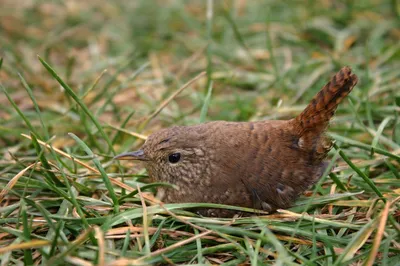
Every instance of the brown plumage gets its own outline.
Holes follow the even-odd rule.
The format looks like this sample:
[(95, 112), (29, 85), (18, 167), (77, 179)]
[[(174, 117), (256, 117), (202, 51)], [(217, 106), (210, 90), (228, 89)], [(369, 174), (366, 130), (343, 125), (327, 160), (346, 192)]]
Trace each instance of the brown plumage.
[[(150, 135), (141, 150), (119, 155), (115, 159), (131, 159), (143, 161), (150, 177), (155, 181), (169, 182), (178, 188), (160, 189), (163, 202), (201, 202), (227, 204), (259, 209), (271, 212), (279, 208), (287, 208), (303, 192), (319, 179), (327, 166), (324, 160), (331, 146), (331, 141), (324, 133), (338, 105), (350, 92), (358, 80), (349, 67), (343, 67), (315, 97), (302, 113), (292, 120), (261, 121), (257, 122), (233, 122), (217, 121), (191, 126), (177, 126), (165, 129)], [(218, 209), (200, 210), (200, 214), (215, 216), (231, 216), (234, 212)]]

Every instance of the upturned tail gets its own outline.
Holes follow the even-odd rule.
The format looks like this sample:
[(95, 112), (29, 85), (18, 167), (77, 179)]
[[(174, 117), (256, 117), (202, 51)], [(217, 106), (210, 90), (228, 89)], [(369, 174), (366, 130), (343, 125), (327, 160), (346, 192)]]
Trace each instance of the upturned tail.
[(321, 134), (327, 127), (337, 108), (340, 103), (351, 91), (358, 81), (357, 75), (351, 73), (351, 68), (346, 66), (342, 68), (339, 72), (335, 74), (327, 84), (314, 97), (307, 107), (305, 108), (303, 112), (294, 119), (300, 135), (302, 135), (307, 132), (312, 131), (316, 134)]

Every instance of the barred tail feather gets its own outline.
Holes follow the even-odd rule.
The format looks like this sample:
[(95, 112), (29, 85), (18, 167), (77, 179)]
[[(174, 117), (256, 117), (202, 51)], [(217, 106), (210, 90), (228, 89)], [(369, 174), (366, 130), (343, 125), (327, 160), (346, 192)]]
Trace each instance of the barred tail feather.
[(358, 81), (357, 76), (351, 72), (351, 67), (343, 67), (339, 72), (334, 75), (331, 79), (312, 100), (302, 113), (295, 118), (295, 121), (301, 133), (303, 133), (312, 130), (316, 132), (322, 132), (327, 127), (337, 108), (340, 103), (351, 91)]

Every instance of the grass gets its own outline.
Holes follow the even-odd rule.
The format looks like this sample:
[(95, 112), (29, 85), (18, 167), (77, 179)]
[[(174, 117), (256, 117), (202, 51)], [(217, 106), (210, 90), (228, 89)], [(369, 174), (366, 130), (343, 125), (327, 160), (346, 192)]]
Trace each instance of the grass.
[[(40, 1), (20, 2), (6, 0), (0, 11), (0, 86), (0, 265), (153, 265), (179, 264), (212, 265), (397, 265), (400, 258), (400, 117), (400, 86), (399, 5), (397, 1), (172, 1), (166, 3), (158, 1)], [(146, 173), (141, 164), (121, 163), (111, 160), (114, 155), (140, 146), (148, 134), (172, 125), (189, 125), (212, 120), (247, 121), (266, 119), (287, 119), (297, 115), (332, 74), (344, 65), (350, 65), (360, 78), (359, 84), (339, 109), (328, 133), (337, 141), (329, 157), (333, 171), (324, 175), (320, 182), (302, 196), (291, 209), (268, 215), (227, 219), (200, 217), (190, 210), (196, 207), (225, 207), (221, 205), (184, 203), (160, 205), (152, 195), (156, 186), (169, 184), (148, 184)], [(204, 71), (205, 75), (192, 80)], [(241, 207), (225, 206), (236, 210)]]

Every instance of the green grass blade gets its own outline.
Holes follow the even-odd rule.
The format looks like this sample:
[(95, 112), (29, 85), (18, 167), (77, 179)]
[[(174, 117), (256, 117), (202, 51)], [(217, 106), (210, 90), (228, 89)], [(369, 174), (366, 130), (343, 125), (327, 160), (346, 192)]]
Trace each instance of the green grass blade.
[[(170, 187), (172, 188), (174, 186), (172, 186), (168, 183), (156, 182), (146, 185), (142, 186), (140, 189), (143, 191), (148, 190), (146, 189), (156, 188), (161, 186)], [(122, 204), (125, 200), (129, 198), (133, 198), (138, 192), (139, 191), (135, 190), (131, 192), (130, 193), (120, 197), (119, 199), (119, 203)]]
[(38, 56), (39, 60), (47, 70), (60, 84), (66, 91), (83, 110), (86, 114), (91, 120), (99, 131), (101, 135), (107, 143), (110, 151), (112, 151), (113, 155), (116, 155), (114, 149), (110, 140), (104, 131), (98, 120), (97, 120), (87, 107), (69, 86), (62, 80), (51, 66), (40, 57)]
[(31, 100), (34, 105), (35, 110), (37, 115), (38, 115), (43, 131), (45, 134), (46, 139), (44, 140), (48, 140), (50, 138), (46, 127), (45, 126), (39, 107), (35, 98), (33, 94), (32, 90), (23, 77), (20, 73), (18, 73), (19, 79), (20, 77), (21, 82), (28, 93)]
[[(54, 256), (56, 250), (58, 246), (58, 240), (61, 234), (61, 232), (64, 228), (64, 221), (60, 221), (55, 229), (54, 228), (55, 234), (52, 242), (50, 251), (49, 256), (50, 257)], [(64, 242), (66, 246), (66, 244), (68, 243)]]
[[(361, 142), (344, 137), (334, 133), (330, 133), (331, 136), (338, 141), (366, 150), (370, 151), (372, 147), (370, 146), (372, 145), (365, 144)], [(382, 149), (378, 148), (374, 148), (374, 152), (384, 155), (397, 160), (398, 161), (400, 161), (400, 156), (394, 154)]]
[[(135, 71), (121, 84), (115, 89), (114, 89), (112, 93), (109, 93), (105, 99), (106, 100), (104, 104), (100, 107), (96, 113), (96, 116), (98, 116), (102, 114), (108, 105), (112, 104), (112, 100), (114, 97), (116, 95), (125, 87), (130, 83), (134, 81), (148, 66), (149, 64), (150, 63), (146, 62)], [(119, 117), (119, 115), (117, 114), (115, 115)]]
[(339, 153), (339, 154), (346, 163), (364, 180), (379, 197), (385, 202), (387, 201), (381, 192), (369, 177), (365, 175), (365, 173), (361, 171), (358, 167), (353, 164), (352, 162), (340, 148), (335, 144), (334, 143), (334, 147)]
[(200, 115), (200, 123), (201, 123), (205, 122), (209, 105), (211, 100), (213, 82), (211, 81), (207, 90), (207, 93), (201, 110)]
[(20, 109), (13, 99), (11, 97), (5, 87), (3, 87), (0, 83), (0, 87), (4, 93), (11, 104), (18, 114), (23, 120), (31, 132), (32, 132), (38, 136), (40, 136), (36, 130), (32, 125), (29, 120)]
[(121, 256), (126, 256), (126, 252), (127, 252), (130, 241), (130, 230), (128, 229), (126, 233), (126, 236), (123, 242), (123, 245), (121, 251)]
[[(21, 205), (21, 211), (23, 231), (24, 239), (25, 241), (29, 241), (31, 238), (31, 233), (30, 235), (31, 229), (28, 222), (28, 218), (26, 209), (26, 205), (25, 204), (22, 200)], [(29, 249), (25, 249), (24, 252), (24, 261), (25, 265), (33, 265), (33, 260), (32, 251)]]
[(36, 150), (36, 152), (42, 165), (46, 170), (44, 174), (47, 178), (47, 183), (50, 185), (64, 187), (64, 185), (56, 176), (53, 172), (51, 167), (45, 155), (44, 156), (44, 151), (41, 147), (37, 140), (37, 138), (34, 133), (30, 133), (31, 139), (31, 141)]
[(375, 228), (376, 220), (372, 220), (366, 224), (361, 230), (357, 232), (347, 245), (343, 252), (338, 258), (335, 262), (334, 265), (335, 266), (343, 265), (343, 263), (351, 259), (368, 238), (368, 237), (372, 232)]
[(119, 74), (121, 73), (129, 67), (136, 59), (135, 55), (134, 57), (133, 55), (132, 58), (128, 59), (125, 64), (124, 64), (119, 68), (117, 69), (113, 75), (112, 75), (103, 88), (96, 96), (93, 100), (91, 104), (93, 104), (97, 102), (104, 97), (104, 96), (108, 94), (106, 93), (110, 87), (116, 80)]
[(119, 212), (119, 202), (111, 182), (107, 174), (102, 166), (100, 162), (95, 155), (90, 149), (82, 140), (72, 133), (68, 133), (79, 145), (92, 159), (96, 167), (99, 171), (101, 175), (103, 181), (108, 191), (113, 202), (114, 210), (115, 214)]
[[(126, 118), (122, 123), (120, 127), (121, 128), (125, 128), (126, 125), (134, 114), (135, 112), (135, 110), (134, 110), (130, 112)], [(122, 134), (122, 132), (121, 131), (117, 131), (117, 132), (112, 140), (112, 144), (114, 145), (120, 137)]]
[(252, 61), (252, 63), (256, 66), (259, 71), (262, 71), (262, 67), (259, 65), (258, 61), (255, 60), (250, 50), (246, 44), (244, 39), (238, 28), (234, 19), (229, 11), (231, 10), (223, 9), (223, 13), (224, 17), (233, 31), (234, 35), (236, 40), (242, 48), (246, 51), (247, 55)]
[(390, 117), (386, 117), (381, 123), (378, 128), (377, 132), (372, 142), (371, 147), (371, 155), (373, 155), (374, 151), (378, 145), (379, 139), (380, 138), (382, 134), (384, 129), (388, 123), (389, 123), (392, 118)]
[(212, 81), (213, 65), (213, 60), (212, 62), (213, 54), (212, 45), (213, 41), (212, 30), (213, 26), (214, 6), (214, 2), (213, 0), (209, 0), (208, 2), (207, 0), (207, 15), (206, 19), (207, 39), (206, 56), (207, 62), (206, 72), (207, 78), (207, 83), (206, 88), (209, 88)]
[(338, 187), (344, 191), (348, 191), (341, 181), (339, 179), (336, 174), (332, 173), (329, 174), (330, 177), (335, 183)]

